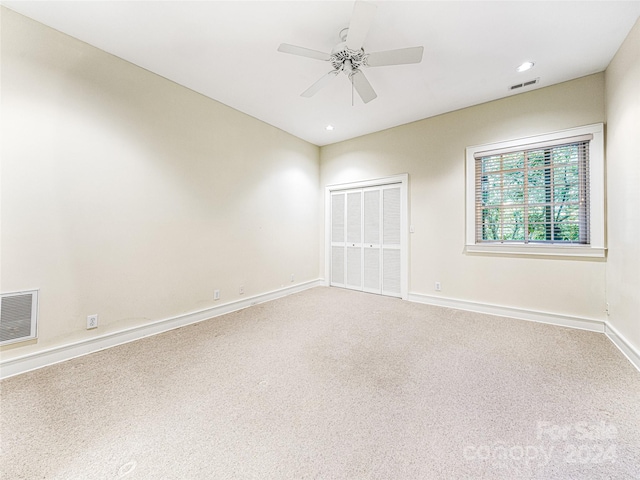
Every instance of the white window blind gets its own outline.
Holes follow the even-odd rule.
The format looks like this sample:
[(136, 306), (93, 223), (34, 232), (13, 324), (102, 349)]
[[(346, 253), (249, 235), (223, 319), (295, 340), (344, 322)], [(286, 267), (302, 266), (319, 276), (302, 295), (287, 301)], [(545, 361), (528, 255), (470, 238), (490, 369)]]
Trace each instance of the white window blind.
[(480, 152), (475, 153), (475, 243), (503, 243), (576, 244), (589, 245), (590, 238), (589, 146), (592, 135), (582, 135), (574, 138), (568, 138), (508, 149)]

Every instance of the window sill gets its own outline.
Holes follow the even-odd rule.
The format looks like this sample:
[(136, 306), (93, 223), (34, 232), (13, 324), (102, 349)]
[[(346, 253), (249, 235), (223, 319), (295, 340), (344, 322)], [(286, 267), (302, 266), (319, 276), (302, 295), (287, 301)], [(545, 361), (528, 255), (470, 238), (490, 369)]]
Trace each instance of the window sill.
[(474, 244), (470, 245), (466, 245), (466, 253), (488, 254), (503, 255), (520, 255), (572, 257), (601, 258), (606, 258), (606, 248), (580, 245), (572, 245), (562, 246), (558, 245), (506, 244)]

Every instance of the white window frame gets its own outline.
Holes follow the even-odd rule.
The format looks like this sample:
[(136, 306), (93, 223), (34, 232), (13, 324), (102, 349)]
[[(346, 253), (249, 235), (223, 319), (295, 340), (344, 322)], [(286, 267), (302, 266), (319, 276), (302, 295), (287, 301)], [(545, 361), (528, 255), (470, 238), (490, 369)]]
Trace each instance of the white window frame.
[[(466, 252), (471, 253), (514, 255), (529, 255), (587, 257), (606, 257), (605, 234), (605, 193), (604, 170), (604, 123), (590, 125), (512, 140), (488, 144), (466, 147)], [(476, 157), (481, 152), (503, 149), (526, 149), (527, 145), (553, 141), (589, 134), (593, 135), (589, 146), (590, 226), (590, 244), (549, 244), (551, 245), (524, 243), (477, 243), (476, 238), (476, 197), (475, 193)]]

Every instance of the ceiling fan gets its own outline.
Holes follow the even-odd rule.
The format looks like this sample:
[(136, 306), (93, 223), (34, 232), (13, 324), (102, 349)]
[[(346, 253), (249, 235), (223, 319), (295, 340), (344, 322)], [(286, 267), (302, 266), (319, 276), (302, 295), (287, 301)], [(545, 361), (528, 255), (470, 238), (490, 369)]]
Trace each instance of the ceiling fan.
[(417, 63), (421, 62), (424, 48), (422, 46), (369, 53), (366, 53), (362, 47), (376, 12), (377, 7), (373, 4), (362, 1), (356, 1), (349, 27), (342, 29), (339, 35), (341, 41), (335, 46), (330, 54), (306, 48), (283, 43), (278, 47), (278, 51), (330, 62), (334, 68), (301, 94), (302, 97), (311, 97), (328, 84), (342, 72), (348, 76), (353, 86), (364, 103), (368, 103), (378, 96), (364, 74), (361, 68)]

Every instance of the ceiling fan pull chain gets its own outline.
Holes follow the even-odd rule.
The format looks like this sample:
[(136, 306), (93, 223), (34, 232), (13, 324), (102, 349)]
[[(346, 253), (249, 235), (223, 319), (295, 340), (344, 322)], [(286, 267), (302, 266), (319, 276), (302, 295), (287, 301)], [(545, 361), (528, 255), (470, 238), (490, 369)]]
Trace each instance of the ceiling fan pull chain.
[(352, 86), (351, 93), (352, 107), (354, 107), (354, 87), (353, 78), (354, 77), (350, 76), (351, 86)]

